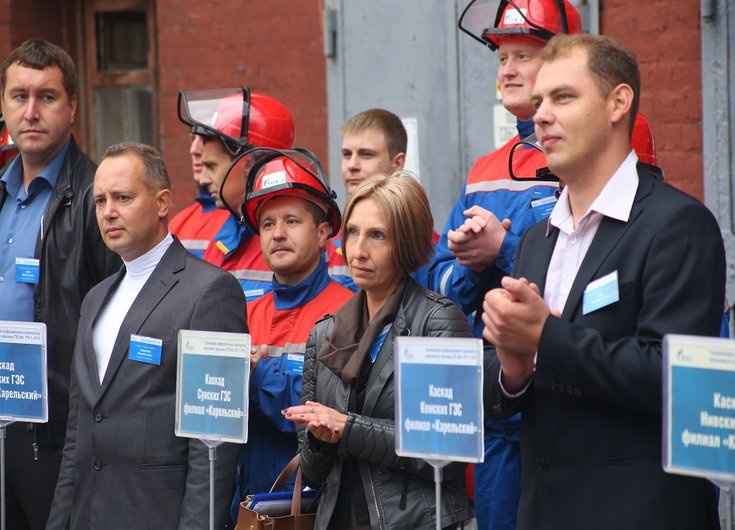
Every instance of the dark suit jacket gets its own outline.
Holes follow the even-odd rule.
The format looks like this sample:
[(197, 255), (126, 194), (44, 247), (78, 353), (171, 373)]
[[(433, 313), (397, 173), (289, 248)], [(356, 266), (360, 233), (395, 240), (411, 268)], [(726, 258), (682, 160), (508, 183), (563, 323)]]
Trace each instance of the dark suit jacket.
[[(92, 289), (83, 302), (73, 361), (69, 419), (60, 474), (47, 528), (98, 529), (184, 529), (201, 530), (209, 527), (209, 467), (207, 447), (198, 440), (178, 437), (174, 435), (177, 352), (177, 335), (180, 328), (247, 333), (245, 302), (242, 290), (233, 276), (190, 255), (176, 239), (164, 255), (131, 307), (120, 328), (104, 379), (100, 385), (92, 338), (93, 325), (124, 275), (124, 268)], [(217, 449), (216, 472), (216, 528), (224, 527), (232, 492), (237, 446), (224, 444)], [(160, 366), (133, 361), (127, 358), (131, 334), (160, 338), (163, 342)]]
[[(485, 411), (492, 417), (506, 417), (521, 410), (522, 481), (519, 520), (519, 530), (565, 529), (660, 530), (719, 528), (714, 489), (704, 480), (665, 474), (662, 470), (662, 377), (661, 338), (666, 333), (718, 336), (723, 309), (725, 288), (725, 260), (723, 244), (717, 222), (701, 203), (661, 182), (639, 165), (640, 181), (628, 223), (604, 218), (574, 281), (561, 318), (549, 317), (540, 336), (535, 374), (528, 390), (520, 398), (506, 399), (498, 385), (499, 363), (491, 346), (486, 351)], [(537, 283), (543, 293), (549, 263), (559, 231), (553, 228), (548, 235), (546, 221), (529, 229), (518, 248), (514, 275)], [(583, 316), (582, 312), (583, 290), (593, 280), (618, 271), (619, 301)]]

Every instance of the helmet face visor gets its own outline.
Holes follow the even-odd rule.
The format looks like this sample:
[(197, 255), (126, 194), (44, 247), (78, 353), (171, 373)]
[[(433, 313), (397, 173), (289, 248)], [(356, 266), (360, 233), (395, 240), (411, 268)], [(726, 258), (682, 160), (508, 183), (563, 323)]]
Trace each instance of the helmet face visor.
[[(565, 0), (500, 0), (498, 5), (492, 0), (473, 0), (466, 8), (459, 20), (459, 28), (466, 33), (492, 50), (499, 48), (500, 37), (512, 35), (524, 35), (547, 41), (556, 34), (580, 31), (579, 13)], [(570, 22), (570, 16), (575, 19)]]
[[(495, 19), (498, 8), (497, 0), (473, 0), (465, 9), (459, 19), (458, 24), (459, 29), (477, 41), (493, 50), (497, 48), (495, 44), (485, 38), (486, 31), (491, 28)], [(505, 3), (501, 1), (501, 4)]]
[(250, 93), (247, 87), (242, 88), (180, 91), (178, 99), (178, 118), (185, 124), (191, 127), (194, 134), (220, 139), (230, 154), (236, 156), (251, 146), (246, 143), (250, 104)]
[(245, 202), (248, 177), (250, 171), (260, 160), (274, 156), (274, 150), (259, 148), (254, 148), (243, 153), (234, 160), (223, 180), (220, 190), (220, 197), (226, 209), (240, 221), (245, 226), (244, 213), (242, 207)]

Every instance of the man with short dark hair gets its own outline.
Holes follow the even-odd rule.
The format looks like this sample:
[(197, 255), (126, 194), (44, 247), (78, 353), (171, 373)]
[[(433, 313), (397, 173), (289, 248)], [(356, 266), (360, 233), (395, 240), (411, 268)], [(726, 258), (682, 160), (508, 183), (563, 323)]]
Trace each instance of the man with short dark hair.
[[(92, 181), (96, 165), (78, 149), (72, 134), (77, 98), (76, 68), (71, 58), (62, 48), (41, 39), (29, 39), (11, 52), (2, 64), (2, 109), (6, 127), (19, 152), (0, 179), (0, 320), (44, 322), (47, 326), (49, 423), (45, 424), (14, 423), (8, 427), (6, 465), (8, 527), (19, 530), (44, 528), (48, 514), (59, 469), (68, 413), (70, 366), (81, 301), (90, 288), (120, 267), (119, 258), (105, 249), (94, 219)], [(17, 274), (21, 267), (30, 267), (31, 274)]]
[(203, 153), (203, 137), (195, 133), (195, 127), (190, 134), (190, 142), (189, 153), (192, 160), (192, 174), (198, 192), (194, 203), (180, 211), (172, 218), (169, 224), (169, 228), (173, 235), (179, 238), (185, 248), (198, 257), (203, 258), (204, 253), (214, 239), (218, 231), (226, 221), (230, 214), (226, 210), (217, 208), (215, 201), (210, 194), (208, 188), (211, 183), (211, 176), (203, 171), (202, 157)]
[[(109, 147), (95, 175), (94, 188), (97, 222), (105, 244), (125, 262), (120, 272), (95, 286), (84, 299), (74, 351), (69, 420), (62, 463), (47, 529), (133, 528), (138, 529), (183, 529), (200, 530), (209, 526), (209, 449), (199, 440), (175, 436), (175, 402), (178, 333), (180, 329), (247, 333), (245, 299), (235, 277), (193, 256), (168, 231), (168, 215), (171, 202), (171, 189), (166, 167), (157, 149), (140, 144), (126, 143)], [(234, 478), (236, 446), (227, 443), (218, 448), (215, 475), (215, 526), (220, 529), (226, 524), (228, 503)], [(135, 354), (143, 346), (151, 355)]]
[(506, 418), (521, 410), (521, 448), (522, 470), (519, 530), (550, 528), (618, 530), (624, 528), (672, 530), (718, 529), (719, 521), (714, 486), (703, 479), (668, 475), (661, 470), (662, 392), (661, 338), (670, 333), (717, 337), (720, 328), (725, 277), (725, 249), (717, 222), (704, 204), (660, 181), (648, 165), (639, 163), (631, 145), (631, 130), (640, 95), (640, 75), (634, 54), (610, 38), (581, 34), (554, 37), (541, 54), (542, 63), (532, 93), (536, 134), (550, 168), (566, 185), (548, 220), (532, 226), (519, 243), (513, 275), (502, 278), (501, 286), (484, 297), (484, 336), (493, 346), (486, 353), (484, 401), (487, 415)]
[[(241, 213), (237, 211), (244, 197), (244, 189), (237, 189), (237, 198), (223, 199), (221, 189), (231, 166), (236, 159), (254, 147), (285, 149), (292, 147), (295, 135), (294, 123), (290, 112), (283, 103), (268, 95), (252, 92), (246, 86), (238, 89), (221, 89), (198, 91), (185, 91), (180, 93), (180, 120), (191, 127), (194, 134), (202, 139), (202, 177), (207, 183), (209, 192), (217, 207), (230, 212), (217, 229), (203, 253), (204, 260), (232, 273), (239, 281), (248, 301), (254, 300), (268, 292), (271, 286), (272, 273), (265, 264), (258, 239), (250, 229), (240, 223)], [(234, 180), (244, 184), (243, 179), (231, 179), (229, 189)]]

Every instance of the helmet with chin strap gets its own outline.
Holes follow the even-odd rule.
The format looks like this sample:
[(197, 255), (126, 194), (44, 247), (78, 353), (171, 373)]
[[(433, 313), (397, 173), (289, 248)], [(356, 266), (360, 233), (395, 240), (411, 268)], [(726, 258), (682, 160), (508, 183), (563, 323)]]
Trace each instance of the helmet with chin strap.
[(281, 102), (267, 95), (252, 92), (246, 87), (235, 89), (225, 89), (190, 91), (180, 91), (179, 96), (179, 120), (192, 127), (193, 134), (220, 139), (228, 152), (235, 157), (254, 147), (268, 147), (280, 149), (287, 149), (293, 146), (295, 135), (294, 122), (291, 114)]
[[(329, 225), (331, 238), (339, 232), (341, 220), (341, 213), (336, 201), (336, 194), (329, 186), (318, 159), (312, 152), (306, 149), (279, 150), (268, 148), (255, 148), (245, 153), (234, 162), (222, 185), (222, 196), (225, 203), (230, 196), (232, 201), (242, 197), (242, 193), (229, 193), (230, 185), (234, 190), (243, 186), (238, 182), (247, 174), (247, 180), (244, 193), (244, 201), (240, 209), (242, 213), (241, 222), (251, 228), (258, 235), (260, 231), (259, 210), (270, 199), (281, 196), (289, 196), (301, 198), (314, 204), (322, 210)], [(232, 179), (232, 184), (227, 183)]]
[[(576, 8), (567, 0), (501, 0), (495, 10), (495, 0), (472, 0), (462, 14), (457, 25), (461, 30), (494, 51), (499, 47), (501, 39), (505, 36), (518, 35), (532, 37), (544, 43), (556, 34), (567, 33), (579, 33), (582, 29), (581, 17)], [(494, 14), (494, 22), (490, 25)]]

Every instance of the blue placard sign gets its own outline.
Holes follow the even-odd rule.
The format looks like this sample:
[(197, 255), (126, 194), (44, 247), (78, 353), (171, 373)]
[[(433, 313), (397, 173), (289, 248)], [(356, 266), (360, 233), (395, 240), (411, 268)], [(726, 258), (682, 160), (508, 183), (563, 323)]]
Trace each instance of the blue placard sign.
[(236, 443), (246, 443), (247, 437), (248, 399), (250, 351), (250, 334), (181, 330), (179, 334), (176, 406), (176, 425), (175, 432), (177, 436)]
[(666, 335), (663, 344), (664, 376), (664, 397), (663, 402), (664, 432), (663, 449), (665, 470), (672, 473), (705, 477), (715, 480), (730, 482), (735, 481), (735, 340), (678, 335)]
[(483, 356), (482, 341), (476, 339), (409, 337), (397, 337), (394, 347), (397, 379), (396, 404), (396, 451), (399, 456), (407, 456), (439, 461), (481, 462), (484, 456), (483, 443), (483, 404), (482, 400)]
[(46, 325), (42, 323), (24, 322), (0, 321), (0, 421), (6, 423), (17, 421), (43, 423), (48, 421), (48, 411), (46, 365)]

